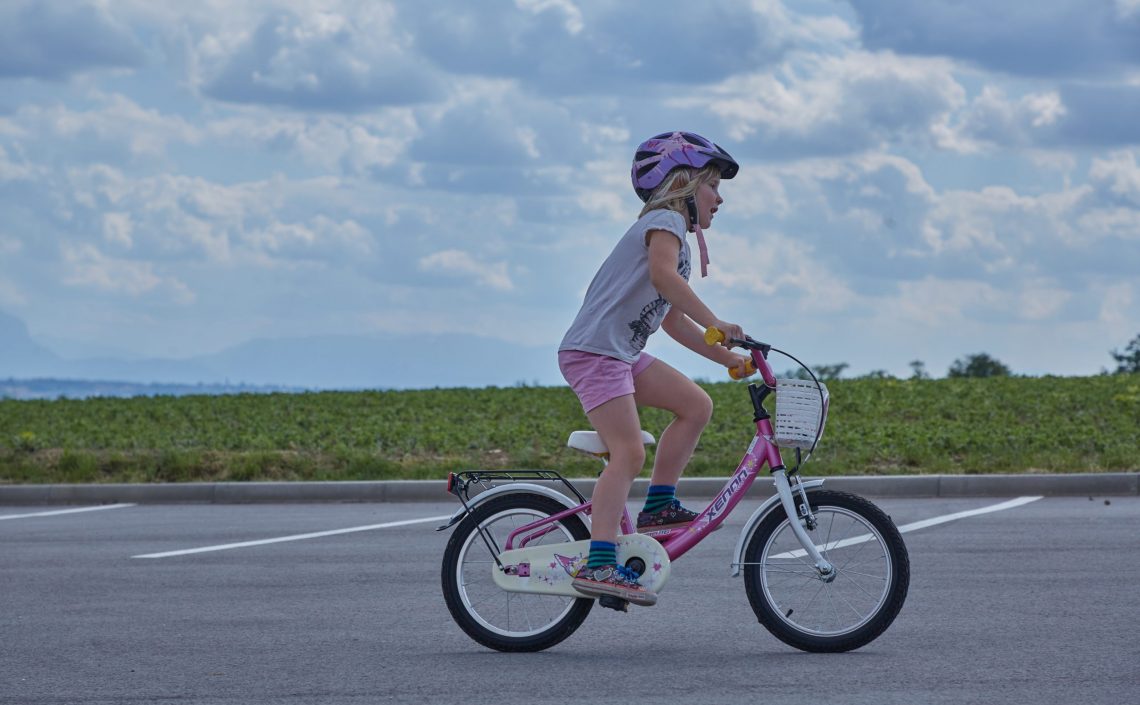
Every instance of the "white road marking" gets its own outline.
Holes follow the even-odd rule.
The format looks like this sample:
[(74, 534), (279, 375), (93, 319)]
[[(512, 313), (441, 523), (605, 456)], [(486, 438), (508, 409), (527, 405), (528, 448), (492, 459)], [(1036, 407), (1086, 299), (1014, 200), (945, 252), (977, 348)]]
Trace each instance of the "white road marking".
[(12, 515), (6, 515), (0, 516), (0, 520), (20, 519), (27, 518), (52, 516), (112, 509), (131, 507), (136, 505), (132, 503), (120, 503), (118, 504), (104, 505), (89, 507), (78, 508)]
[(1018, 498), (994, 505), (973, 510), (969, 510), (915, 522), (899, 527), (901, 533), (912, 531), (963, 518), (1010, 509), (1028, 504), (1043, 498), (1042, 496), (1028, 496)]
[[(899, 533), (905, 533), (960, 519), (1009, 509), (1025, 505), (1043, 498), (1042, 496), (1021, 497), (1001, 503), (977, 509), (964, 511), (923, 520), (898, 527)], [(829, 550), (859, 544), (872, 540), (872, 534), (864, 534), (815, 547), (821, 551)], [(800, 558), (808, 555), (804, 549), (795, 550), (770, 557), (774, 559)]]
[(416, 524), (446, 520), (450, 519), (451, 515), (438, 516), (341, 529), (286, 536), (274, 538), (180, 550), (132, 556), (135, 558), (162, 558), (243, 548), (286, 542), (303, 540)]

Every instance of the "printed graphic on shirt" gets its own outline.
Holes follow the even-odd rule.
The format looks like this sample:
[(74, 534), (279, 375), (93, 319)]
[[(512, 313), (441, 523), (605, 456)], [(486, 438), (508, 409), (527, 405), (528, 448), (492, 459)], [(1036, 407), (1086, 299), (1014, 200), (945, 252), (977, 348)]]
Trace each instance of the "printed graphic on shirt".
[(691, 272), (691, 265), (690, 258), (686, 254), (683, 248), (679, 256), (678, 273), (687, 281), (689, 280)]
[[(628, 324), (633, 334), (629, 342), (633, 349), (639, 351), (645, 347), (649, 335), (656, 331), (667, 312), (670, 305), (668, 301), (659, 295), (655, 300), (643, 308), (638, 319)], [(691, 272), (691, 261), (685, 248), (681, 248), (678, 259), (678, 273), (688, 282)]]
[(645, 346), (649, 335), (656, 330), (664, 316), (670, 303), (660, 296), (643, 308), (638, 320), (629, 323), (629, 327), (633, 333), (630, 342), (633, 350), (641, 351)]

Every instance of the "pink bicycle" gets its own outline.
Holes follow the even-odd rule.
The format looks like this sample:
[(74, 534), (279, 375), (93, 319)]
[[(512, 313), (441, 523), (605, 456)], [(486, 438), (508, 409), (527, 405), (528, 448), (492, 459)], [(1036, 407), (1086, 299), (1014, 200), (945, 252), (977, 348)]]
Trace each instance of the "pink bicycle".
[[(627, 510), (617, 551), (618, 561), (638, 573), (642, 584), (660, 594), (669, 576), (671, 564), (715, 530), (735, 508), (766, 464), (777, 491), (748, 518), (734, 546), (732, 576), (743, 574), (746, 593), (758, 620), (777, 638), (794, 647), (811, 652), (840, 652), (859, 648), (881, 635), (892, 623), (905, 601), (909, 584), (909, 560), (906, 546), (890, 517), (866, 499), (852, 494), (822, 489), (823, 479), (802, 480), (798, 473), (821, 439), (829, 404), (827, 388), (816, 380), (776, 379), (766, 359), (772, 346), (749, 339), (729, 341), (748, 350), (763, 382), (747, 386), (753, 404), (756, 433), (736, 471), (696, 520), (686, 527), (647, 534), (637, 534)], [(458, 524), (444, 551), (441, 584), (449, 611), (462, 630), (479, 643), (500, 651), (541, 651), (563, 641), (581, 625), (595, 602), (573, 590), (571, 579), (588, 554), (590, 503), (572, 483), (554, 471), (472, 471), (450, 474), (447, 488), (463, 505), (440, 531)], [(568, 445), (606, 460), (606, 449), (595, 432), (572, 432)], [(780, 448), (795, 449), (797, 464), (791, 471), (785, 466)], [(625, 611), (629, 606), (618, 598), (602, 597), (601, 605)], [(724, 340), (720, 332), (710, 328), (705, 339), (712, 344)], [(763, 402), (775, 393), (775, 422)], [(654, 437), (643, 431), (644, 440), (651, 444)]]

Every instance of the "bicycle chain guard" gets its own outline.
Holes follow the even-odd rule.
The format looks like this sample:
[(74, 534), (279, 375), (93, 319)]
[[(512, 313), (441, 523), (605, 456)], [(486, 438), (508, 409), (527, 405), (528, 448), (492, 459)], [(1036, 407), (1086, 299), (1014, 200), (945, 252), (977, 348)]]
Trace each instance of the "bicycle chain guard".
[[(508, 550), (498, 555), (503, 567), (491, 566), (492, 577), (499, 587), (509, 592), (584, 597), (571, 586), (574, 574), (584, 565), (589, 553), (589, 539)], [(670, 560), (663, 546), (651, 537), (639, 534), (619, 535), (617, 543), (617, 559), (620, 564), (628, 566), (631, 561), (642, 560), (646, 571), (638, 578), (641, 585), (650, 591), (659, 592), (667, 580), (670, 570)]]

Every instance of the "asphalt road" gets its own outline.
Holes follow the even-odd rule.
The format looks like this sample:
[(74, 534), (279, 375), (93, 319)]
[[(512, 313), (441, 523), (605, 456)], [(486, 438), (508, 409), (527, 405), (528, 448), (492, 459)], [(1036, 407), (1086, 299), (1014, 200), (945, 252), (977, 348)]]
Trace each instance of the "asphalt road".
[[(61, 507), (0, 507), (0, 703), (557, 703), (575, 701), (691, 703), (1076, 703), (1134, 703), (1140, 680), (1140, 613), (1135, 596), (1140, 573), (1140, 498), (1051, 498), (906, 533), (912, 564), (911, 594), (896, 623), (879, 639), (856, 653), (809, 655), (782, 645), (758, 624), (749, 608), (741, 579), (728, 576), (731, 547), (754, 502), (738, 508), (725, 527), (676, 563), (658, 606), (621, 614), (596, 607), (580, 630), (555, 648), (538, 654), (499, 654), (473, 643), (454, 625), (439, 593), (440, 559), (448, 534), (433, 531), (438, 521), (416, 521), (451, 513), (453, 504), (142, 505), (57, 514)], [(997, 504), (1001, 498), (878, 500), (899, 525)], [(149, 558), (135, 557), (308, 535), (304, 538)]]

